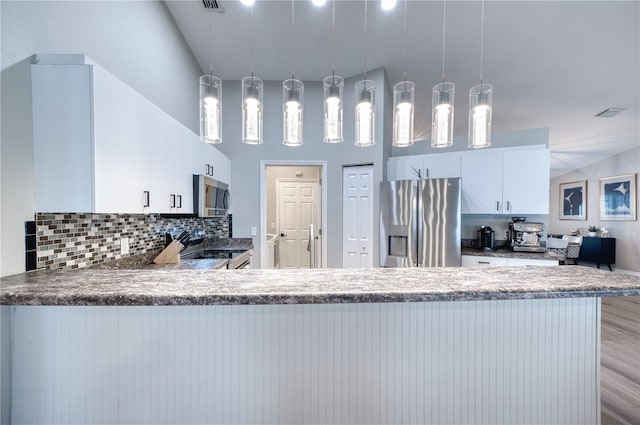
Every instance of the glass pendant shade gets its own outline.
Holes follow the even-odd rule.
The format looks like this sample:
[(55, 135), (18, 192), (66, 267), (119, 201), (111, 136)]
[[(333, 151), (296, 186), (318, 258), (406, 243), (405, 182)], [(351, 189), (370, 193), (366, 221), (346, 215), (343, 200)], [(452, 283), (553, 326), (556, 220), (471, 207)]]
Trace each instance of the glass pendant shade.
[(263, 80), (250, 76), (242, 79), (242, 142), (248, 144), (263, 144)]
[(409, 81), (403, 81), (398, 83), (394, 87), (394, 103), (393, 108), (394, 112), (393, 131), (393, 140), (392, 145), (395, 147), (407, 147), (413, 145), (414, 141), (414, 115), (415, 93), (415, 86), (413, 82)]
[(371, 80), (361, 80), (355, 84), (355, 97), (356, 101), (355, 122), (355, 145), (363, 147), (375, 145), (375, 83)]
[(199, 77), (200, 111), (200, 137), (203, 142), (210, 143), (222, 143), (221, 132), (221, 99), (222, 81), (218, 78), (212, 75), (203, 75)]
[(455, 84), (450, 82), (443, 82), (434, 86), (433, 91), (432, 127), (431, 146), (437, 148), (452, 146), (453, 142), (454, 101), (455, 93)]
[(283, 144), (287, 146), (301, 146), (303, 143), (303, 104), (304, 86), (301, 80), (293, 79), (288, 79), (283, 82)]
[(332, 75), (325, 77), (323, 81), (324, 91), (324, 134), (323, 141), (327, 143), (339, 143), (343, 142), (343, 100), (344, 78)]
[(468, 137), (469, 141), (468, 148), (483, 148), (491, 146), (492, 99), (492, 84), (481, 84), (471, 88), (469, 94), (469, 132)]

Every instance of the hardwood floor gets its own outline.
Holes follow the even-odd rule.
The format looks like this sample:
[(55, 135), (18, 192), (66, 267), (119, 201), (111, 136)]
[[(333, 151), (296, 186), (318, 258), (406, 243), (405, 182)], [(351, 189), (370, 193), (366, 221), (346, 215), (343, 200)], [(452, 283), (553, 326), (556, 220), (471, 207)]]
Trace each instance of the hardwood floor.
[(602, 299), (601, 315), (602, 319), (601, 338), (601, 391), (602, 425), (640, 425), (640, 297), (607, 297)]

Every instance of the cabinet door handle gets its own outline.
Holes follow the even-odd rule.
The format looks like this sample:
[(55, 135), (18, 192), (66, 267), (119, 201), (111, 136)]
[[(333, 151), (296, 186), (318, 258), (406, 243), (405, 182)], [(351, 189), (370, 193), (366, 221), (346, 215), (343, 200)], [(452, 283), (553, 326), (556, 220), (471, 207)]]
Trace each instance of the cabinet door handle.
[(508, 200), (506, 203), (506, 210), (509, 211), (511, 210), (510, 203)]
[(425, 172), (427, 180), (429, 177), (430, 179), (430, 173), (428, 168), (425, 168)]
[(177, 195), (178, 205), (177, 203), (177, 208), (182, 208), (182, 195)]
[(170, 197), (170, 208), (175, 208), (176, 202), (176, 196), (175, 194), (171, 194)]
[(490, 262), (486, 261), (478, 261), (478, 264), (490, 264)]
[(148, 191), (143, 191), (143, 207), (149, 207), (150, 205), (150, 192)]
[(496, 201), (496, 211), (499, 211), (500, 207), (500, 202), (498, 201)]

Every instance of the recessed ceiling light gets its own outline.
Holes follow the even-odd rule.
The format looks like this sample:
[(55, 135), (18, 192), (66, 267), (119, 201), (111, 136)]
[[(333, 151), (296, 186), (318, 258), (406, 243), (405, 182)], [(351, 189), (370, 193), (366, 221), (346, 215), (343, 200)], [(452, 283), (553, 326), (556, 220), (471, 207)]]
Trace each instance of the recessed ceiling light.
[(611, 117), (615, 116), (619, 114), (627, 108), (609, 108), (595, 115), (595, 117)]
[(255, 2), (255, 0), (241, 0), (242, 3), (247, 6), (252, 6)]
[(381, 0), (381, 6), (383, 10), (391, 10), (396, 6), (397, 0)]
[(327, 0), (312, 0), (312, 2), (315, 6), (320, 7), (325, 5)]

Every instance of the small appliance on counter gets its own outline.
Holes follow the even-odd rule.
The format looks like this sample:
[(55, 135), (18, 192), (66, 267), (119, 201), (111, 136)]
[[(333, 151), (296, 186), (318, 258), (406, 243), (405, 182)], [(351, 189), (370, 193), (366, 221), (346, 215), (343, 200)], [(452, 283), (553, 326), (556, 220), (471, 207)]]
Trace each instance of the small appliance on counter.
[(545, 247), (540, 244), (541, 234), (544, 230), (544, 224), (536, 222), (526, 222), (526, 217), (512, 217), (512, 221), (509, 225), (509, 237), (511, 246), (513, 251), (532, 252), (545, 252)]
[(487, 226), (482, 226), (480, 230), (477, 231), (477, 245), (479, 250), (486, 251), (495, 251), (495, 232), (491, 227)]

